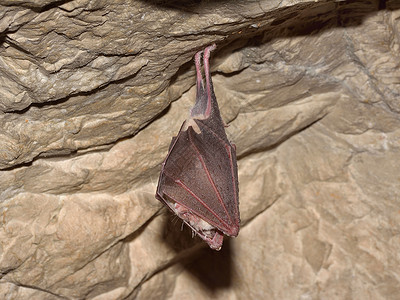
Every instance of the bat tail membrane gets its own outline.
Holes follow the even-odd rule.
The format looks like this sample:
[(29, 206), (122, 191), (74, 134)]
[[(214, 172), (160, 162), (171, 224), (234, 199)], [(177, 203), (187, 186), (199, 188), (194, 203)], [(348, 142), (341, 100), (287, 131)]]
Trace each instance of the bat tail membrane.
[[(210, 63), (209, 65), (210, 54), (216, 47), (215, 43), (213, 45), (206, 47), (204, 51), (197, 52), (195, 56), (196, 76), (196, 83), (197, 87), (196, 102), (194, 106), (191, 110), (191, 119), (187, 120), (188, 124), (192, 124), (191, 120), (208, 120), (207, 123), (208, 127), (219, 136), (225, 140), (228, 144), (230, 143), (226, 136), (224, 123), (221, 116), (217, 100), (215, 96), (210, 70)], [(203, 78), (201, 70), (201, 57), (203, 54), (203, 60), (206, 86), (204, 86)]]

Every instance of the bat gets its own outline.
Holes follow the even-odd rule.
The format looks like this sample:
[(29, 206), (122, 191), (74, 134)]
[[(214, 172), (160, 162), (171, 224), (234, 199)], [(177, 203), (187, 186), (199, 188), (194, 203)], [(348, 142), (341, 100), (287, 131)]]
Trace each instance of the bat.
[[(214, 44), (195, 54), (197, 95), (195, 105), (190, 111), (190, 116), (182, 125), (177, 136), (172, 138), (167, 156), (162, 165), (156, 193), (156, 198), (166, 205), (179, 217), (201, 238), (214, 250), (221, 250), (224, 235), (235, 237), (238, 235), (240, 222), (238, 194), (238, 176), (235, 145), (231, 144), (226, 135), (225, 126), (221, 117), (217, 101), (214, 93), (209, 64), (210, 52), (217, 48)], [(205, 86), (203, 80), (201, 62), (202, 55), (205, 75)]]

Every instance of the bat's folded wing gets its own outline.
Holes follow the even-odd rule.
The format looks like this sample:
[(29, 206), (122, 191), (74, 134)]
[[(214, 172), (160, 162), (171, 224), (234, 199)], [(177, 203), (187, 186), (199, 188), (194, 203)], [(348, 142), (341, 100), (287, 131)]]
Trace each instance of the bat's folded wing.
[(235, 150), (227, 140), (226, 136), (221, 138), (211, 129), (206, 126), (200, 121), (196, 120), (201, 132), (197, 134), (191, 126), (179, 133), (164, 164), (159, 184), (158, 196), (166, 202), (171, 200), (183, 206), (199, 217), (225, 234), (231, 236), (237, 236), (239, 230), (238, 187), (236, 156)]

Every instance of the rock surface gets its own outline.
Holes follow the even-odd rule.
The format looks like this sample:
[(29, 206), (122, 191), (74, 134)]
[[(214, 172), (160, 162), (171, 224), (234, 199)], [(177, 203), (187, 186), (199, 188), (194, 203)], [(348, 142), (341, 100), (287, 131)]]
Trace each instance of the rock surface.
[[(0, 1), (0, 275), (0, 299), (396, 299), (400, 299), (400, 237), (400, 4), (397, 0), (316, 1), (294, 0), (222, 1), (109, 1), (91, 0), (61, 1)], [(226, 239), (220, 252), (212, 251), (170, 214), (154, 197), (160, 165), (166, 155), (171, 138), (177, 133), (195, 100), (193, 54), (214, 41), (219, 48), (211, 55), (214, 87), (229, 137), (236, 144), (238, 155), (242, 229), (237, 239)]]

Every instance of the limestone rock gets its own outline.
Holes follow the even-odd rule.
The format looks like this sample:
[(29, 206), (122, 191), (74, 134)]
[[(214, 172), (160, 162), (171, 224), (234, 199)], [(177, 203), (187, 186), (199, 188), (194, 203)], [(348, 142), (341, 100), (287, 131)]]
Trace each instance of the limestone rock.
[[(13, 299), (399, 299), (400, 200), (400, 67), (400, 3), (394, 0), (322, 1), (121, 1), (80, 0), (72, 1), (4, 1), (0, 2), (0, 250), (0, 299)], [(236, 239), (225, 239), (221, 252), (211, 251), (154, 198), (159, 172), (170, 142), (187, 116), (195, 98), (193, 56), (196, 51), (215, 42), (218, 49), (211, 55), (214, 87), (229, 137), (237, 146), (240, 190), (241, 231)]]

